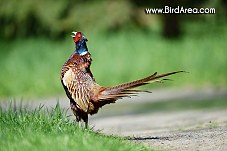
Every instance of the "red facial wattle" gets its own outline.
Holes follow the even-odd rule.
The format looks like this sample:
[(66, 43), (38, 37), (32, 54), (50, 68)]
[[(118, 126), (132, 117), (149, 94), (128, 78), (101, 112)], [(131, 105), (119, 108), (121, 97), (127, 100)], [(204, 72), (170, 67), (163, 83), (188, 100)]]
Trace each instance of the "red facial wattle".
[(82, 36), (81, 32), (77, 32), (77, 33), (74, 38), (74, 42), (79, 42), (77, 41), (81, 40)]

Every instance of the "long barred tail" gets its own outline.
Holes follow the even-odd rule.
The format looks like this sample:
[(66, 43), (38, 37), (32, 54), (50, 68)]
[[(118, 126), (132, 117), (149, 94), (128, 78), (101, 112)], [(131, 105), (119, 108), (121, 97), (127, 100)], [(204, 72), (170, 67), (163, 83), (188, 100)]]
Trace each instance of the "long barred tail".
[(126, 83), (111, 87), (109, 87), (102, 89), (99, 93), (99, 99), (102, 100), (116, 100), (123, 97), (129, 97), (133, 95), (138, 92), (146, 92), (148, 91), (136, 90), (131, 89), (137, 87), (144, 85), (154, 82), (159, 82), (162, 80), (167, 80), (165, 79), (159, 79), (170, 75), (176, 74), (182, 72), (186, 72), (184, 71), (175, 71), (177, 72), (173, 72), (162, 74), (157, 74), (157, 72), (145, 78)]

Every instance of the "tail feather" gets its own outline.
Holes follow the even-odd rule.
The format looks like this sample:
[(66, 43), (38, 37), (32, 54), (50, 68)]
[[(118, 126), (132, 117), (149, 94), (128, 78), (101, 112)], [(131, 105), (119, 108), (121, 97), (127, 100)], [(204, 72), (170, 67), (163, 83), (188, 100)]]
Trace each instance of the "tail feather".
[(124, 97), (128, 97), (136, 95), (139, 92), (148, 92), (150, 91), (137, 90), (133, 90), (133, 88), (148, 84), (154, 82), (161, 82), (164, 80), (170, 80), (168, 79), (163, 79), (159, 80), (160, 78), (175, 74), (182, 72), (185, 72), (183, 71), (175, 71), (177, 72), (173, 72), (162, 74), (157, 74), (157, 72), (145, 78), (141, 79), (126, 83), (111, 87), (109, 87), (102, 89), (99, 93), (99, 99), (102, 100), (116, 100)]

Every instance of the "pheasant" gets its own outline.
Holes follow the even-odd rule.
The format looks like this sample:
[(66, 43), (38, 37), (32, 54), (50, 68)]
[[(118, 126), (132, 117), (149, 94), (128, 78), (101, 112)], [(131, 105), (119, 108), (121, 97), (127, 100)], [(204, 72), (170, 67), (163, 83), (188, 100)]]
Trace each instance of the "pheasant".
[(91, 64), (92, 60), (91, 55), (88, 50), (86, 43), (88, 41), (84, 35), (80, 32), (72, 32), (73, 34), (72, 36), (75, 43), (76, 48), (72, 55), (69, 58), (63, 65), (61, 72), (60, 79), (67, 96), (70, 101), (70, 106), (72, 111), (76, 117), (76, 121), (82, 124), (82, 119), (85, 124), (85, 128), (89, 127), (88, 126), (88, 115), (96, 114), (101, 107), (107, 104), (114, 103), (119, 99), (125, 97), (129, 97), (136, 94), (137, 92), (141, 92), (143, 90), (136, 90), (131, 88), (133, 88), (148, 84), (154, 82), (160, 81), (158, 79), (184, 71), (179, 71), (162, 74), (157, 74), (157, 72), (145, 78), (126, 83), (115, 86), (109, 87), (104, 87), (97, 84), (94, 78), (90, 69)]

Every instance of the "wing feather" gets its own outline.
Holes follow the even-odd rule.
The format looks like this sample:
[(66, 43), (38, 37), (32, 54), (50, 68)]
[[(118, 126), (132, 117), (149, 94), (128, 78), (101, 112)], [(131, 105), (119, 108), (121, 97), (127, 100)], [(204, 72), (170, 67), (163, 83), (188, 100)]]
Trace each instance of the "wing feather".
[[(82, 71), (77, 71), (75, 74), (72, 69), (68, 69), (70, 70), (66, 71), (64, 75), (62, 81), (63, 79), (63, 84), (66, 86), (69, 93), (71, 97), (77, 104), (80, 108), (82, 110), (85, 112), (87, 112), (89, 107), (89, 102), (90, 100), (88, 92), (89, 93), (88, 87), (86, 86), (88, 81), (83, 78), (81, 78)], [(81, 77), (78, 77), (79, 76)]]

